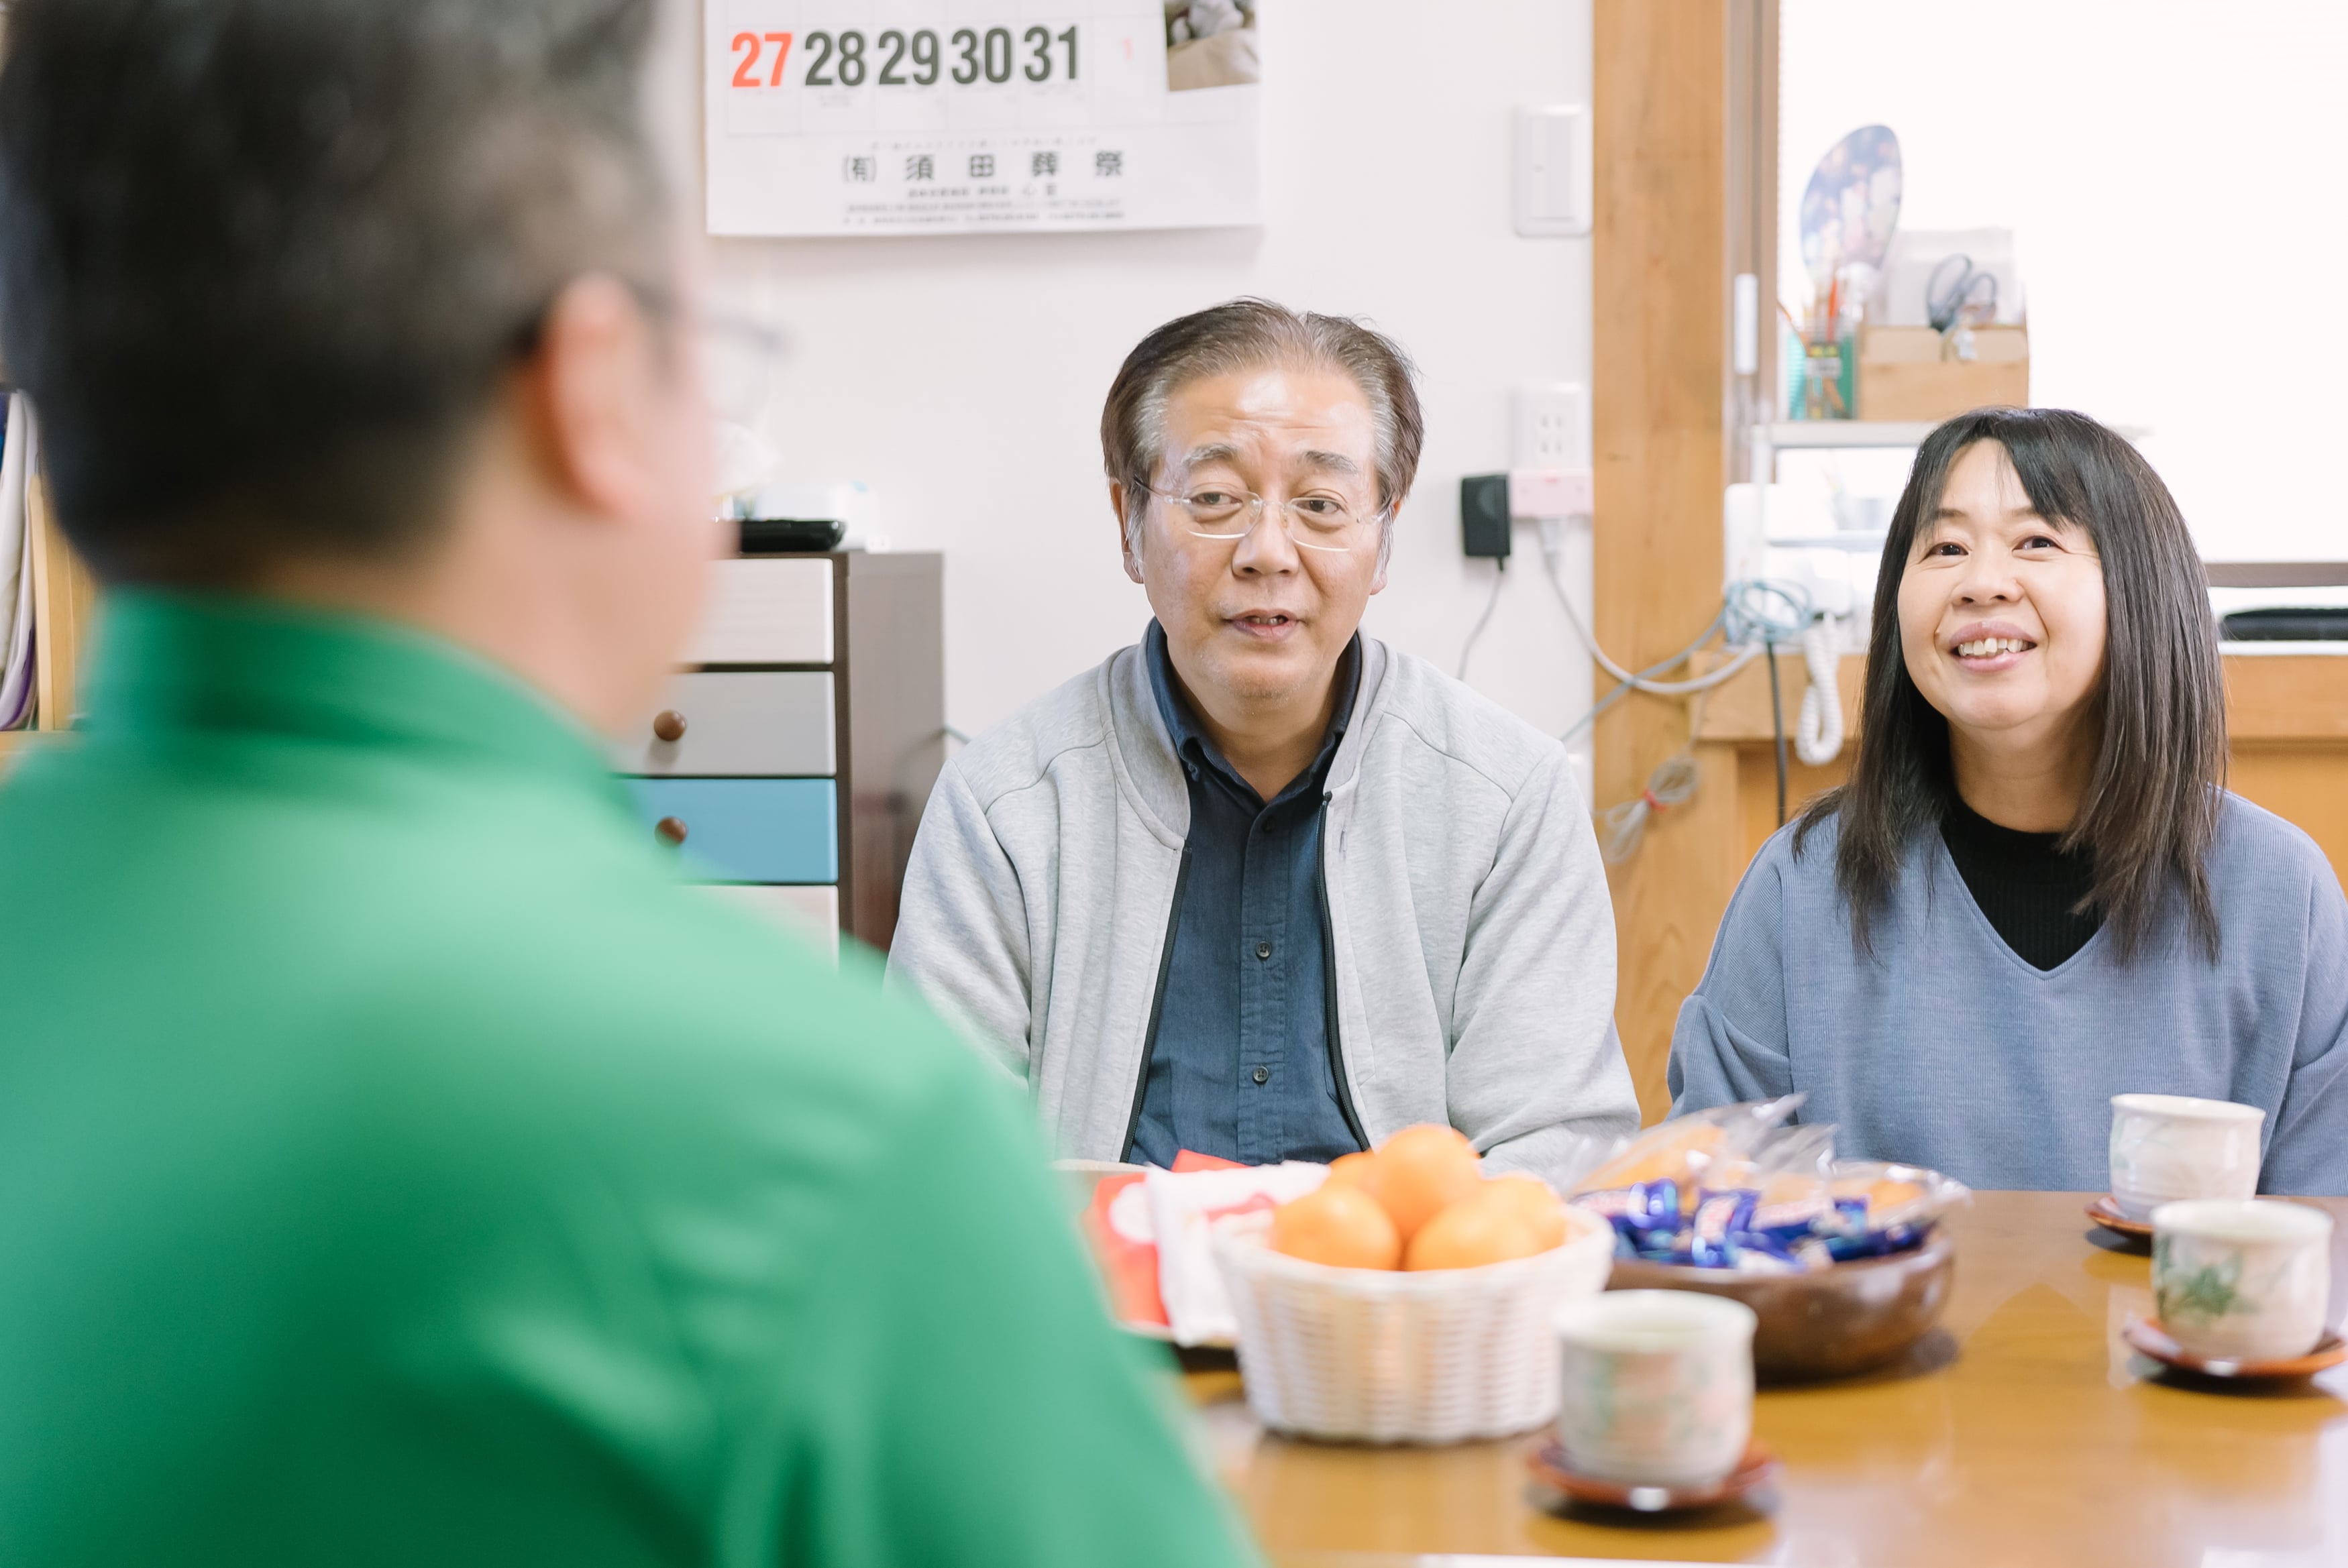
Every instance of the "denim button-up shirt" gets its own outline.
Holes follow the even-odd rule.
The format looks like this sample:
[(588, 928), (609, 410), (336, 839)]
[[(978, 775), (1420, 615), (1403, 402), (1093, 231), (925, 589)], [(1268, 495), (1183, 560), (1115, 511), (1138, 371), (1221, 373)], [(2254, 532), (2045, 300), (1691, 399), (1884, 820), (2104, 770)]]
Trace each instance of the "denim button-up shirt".
[(1361, 654), (1358, 635), (1340, 660), (1335, 711), (1314, 763), (1267, 804), (1231, 765), (1191, 714), (1170, 670), (1163, 630), (1153, 620), (1144, 644), (1154, 694), (1187, 776), (1190, 819), (1172, 939), (1129, 1157), (1163, 1166), (1182, 1148), (1253, 1164), (1296, 1159), (1323, 1161), (1363, 1147), (1338, 1089), (1321, 857), (1325, 780), (1357, 694)]

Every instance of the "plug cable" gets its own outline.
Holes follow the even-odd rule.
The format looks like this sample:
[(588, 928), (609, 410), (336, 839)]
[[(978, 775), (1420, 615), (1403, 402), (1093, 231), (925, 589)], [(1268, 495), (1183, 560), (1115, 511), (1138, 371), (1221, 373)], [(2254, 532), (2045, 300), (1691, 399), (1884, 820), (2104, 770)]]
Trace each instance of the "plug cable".
[(1844, 742), (1844, 721), (1838, 688), (1839, 625), (1833, 616), (1819, 614), (1801, 632), (1801, 643), (1809, 680), (1797, 721), (1797, 749), (1804, 764), (1818, 767), (1835, 759)]
[[(1575, 608), (1562, 582), (1562, 519), (1543, 518), (1540, 528), (1546, 573), (1569, 622), (1598, 667), (1617, 681), (1616, 686), (1560, 737), (1569, 743), (1630, 692), (1691, 698), (1688, 743), (1658, 764), (1637, 796), (1605, 809), (1597, 819), (1601, 855), (1608, 864), (1621, 864), (1636, 856), (1652, 819), (1694, 798), (1702, 777), (1692, 750), (1707, 696), (1757, 658), (1768, 655), (1777, 742), (1779, 817), (1784, 814), (1785, 771), (1782, 705), (1774, 655), (1776, 642), (1806, 635), (1820, 619), (1799, 583), (1743, 579), (1726, 588), (1720, 610), (1694, 640), (1679, 651), (1637, 671), (1630, 671), (1605, 654)], [(1654, 676), (1685, 664), (1716, 635), (1739, 651), (1720, 668), (1684, 681), (1657, 681)], [(1840, 703), (1832, 696), (1830, 643), (1825, 699), (1831, 704), (1833, 742), (1840, 744)], [(1813, 688), (1820, 684), (1814, 662)]]
[(1482, 614), (1468, 635), (1460, 656), (1456, 679), (1465, 683), (1470, 657), (1478, 642), (1493, 617), (1505, 579), (1507, 557), (1495, 558), (1496, 573), (1494, 584)]
[[(1602, 857), (1607, 864), (1622, 864), (1635, 856), (1652, 817), (1692, 801), (1697, 791), (1701, 773), (1690, 751), (1684, 748), (1659, 764), (1638, 796), (1607, 808), (1599, 817), (1598, 835)], [(1704, 695), (1694, 699), (1691, 717), (1691, 733), (1699, 723)]]
[(1776, 645), (1773, 640), (1764, 642), (1767, 652), (1768, 682), (1770, 691), (1776, 793), (1776, 814), (1777, 826), (1784, 827), (1787, 819), (1787, 774), (1788, 771), (1787, 736), (1784, 722), (1779, 672), (1776, 659)]
[(1760, 653), (1757, 646), (1747, 647), (1725, 666), (1697, 678), (1674, 682), (1653, 681), (1653, 673), (1685, 661), (1727, 623), (1732, 611), (1727, 604), (1707, 627), (1683, 650), (1643, 671), (1632, 672), (1607, 655), (1583, 621), (1561, 581), (1563, 518), (1545, 518), (1539, 520), (1539, 531), (1547, 576), (1571, 628), (1599, 668), (1620, 683), (1615, 692), (1609, 693), (1609, 701), (1630, 689), (1662, 696), (1693, 695), (1724, 684)]

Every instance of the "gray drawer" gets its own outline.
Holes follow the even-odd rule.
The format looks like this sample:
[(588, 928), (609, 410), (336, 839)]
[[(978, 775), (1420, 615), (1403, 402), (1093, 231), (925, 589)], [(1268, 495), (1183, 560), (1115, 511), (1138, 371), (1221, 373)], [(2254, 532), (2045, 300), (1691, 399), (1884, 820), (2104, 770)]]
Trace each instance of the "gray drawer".
[[(651, 776), (829, 776), (836, 774), (833, 677), (827, 671), (699, 672), (675, 676), (655, 710), (637, 722), (614, 753), (617, 772)], [(673, 743), (659, 739), (654, 727), (660, 715), (673, 713), (684, 722), (683, 734)]]

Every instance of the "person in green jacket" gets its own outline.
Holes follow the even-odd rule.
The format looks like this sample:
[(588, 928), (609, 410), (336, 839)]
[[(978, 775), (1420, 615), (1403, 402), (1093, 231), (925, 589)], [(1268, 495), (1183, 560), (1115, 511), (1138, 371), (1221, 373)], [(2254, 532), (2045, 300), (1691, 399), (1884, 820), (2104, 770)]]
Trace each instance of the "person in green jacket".
[(1166, 1383), (1107, 1322), (1024, 1103), (938, 1022), (879, 991), (872, 962), (829, 959), (684, 886), (608, 778), (595, 733), (648, 705), (687, 629), (714, 538), (693, 284), (643, 83), (656, 9), (638, 0), (16, 0), (0, 82), (0, 343), (36, 408), (59, 518), (109, 590), (92, 688), (75, 735), (37, 746), (0, 790), (0, 1563), (77, 1565), (1214, 1564), (1252, 1555), (1170, 1424)]

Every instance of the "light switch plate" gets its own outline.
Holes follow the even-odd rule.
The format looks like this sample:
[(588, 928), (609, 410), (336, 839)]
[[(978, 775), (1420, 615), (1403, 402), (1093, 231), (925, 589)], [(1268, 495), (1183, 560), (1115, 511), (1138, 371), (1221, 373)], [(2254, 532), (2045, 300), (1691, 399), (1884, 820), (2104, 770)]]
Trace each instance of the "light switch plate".
[(1519, 107), (1515, 115), (1515, 230), (1526, 237), (1583, 236), (1592, 230), (1591, 118), (1586, 106)]

